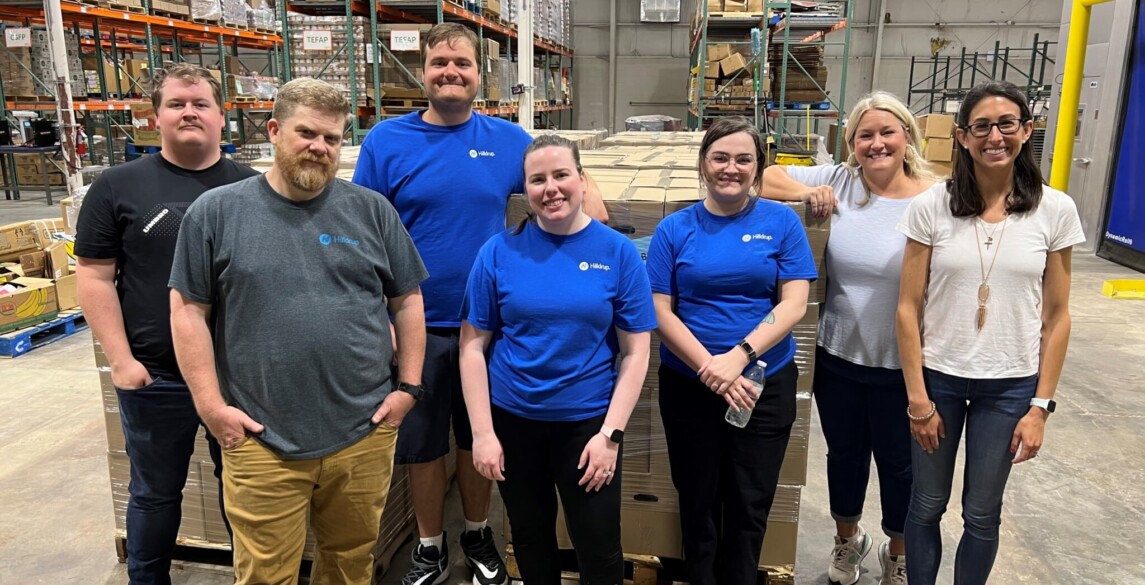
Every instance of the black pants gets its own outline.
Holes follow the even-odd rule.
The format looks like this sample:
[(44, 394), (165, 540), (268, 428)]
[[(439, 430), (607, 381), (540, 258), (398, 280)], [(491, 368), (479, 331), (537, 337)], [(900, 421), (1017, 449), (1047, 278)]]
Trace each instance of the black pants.
[(561, 583), (558, 545), (556, 537), (557, 493), (563, 506), (567, 530), (575, 548), (582, 585), (621, 585), (623, 581), (623, 562), (620, 527), (621, 461), (618, 457), (613, 479), (598, 492), (585, 493), (585, 487), (576, 485), (585, 472), (576, 468), (587, 441), (600, 431), (605, 415), (577, 422), (547, 422), (524, 419), (494, 406), (492, 410), (494, 429), (501, 443), (505, 459), (504, 481), (497, 483), (509, 517), (514, 551), (523, 581), (529, 585), (557, 585)]
[(739, 429), (723, 421), (728, 404), (699, 381), (662, 365), (659, 370), (659, 400), (664, 426), (673, 483), (678, 492), (684, 551), (692, 585), (742, 585), (755, 582), (768, 515), (774, 499), (780, 470), (796, 413), (797, 366), (792, 362), (768, 378), (746, 429)]

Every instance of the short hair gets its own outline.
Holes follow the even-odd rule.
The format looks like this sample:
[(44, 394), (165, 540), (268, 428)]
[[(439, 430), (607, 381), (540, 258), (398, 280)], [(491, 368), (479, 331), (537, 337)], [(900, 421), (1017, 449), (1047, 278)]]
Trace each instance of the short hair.
[(292, 116), (298, 106), (305, 106), (324, 113), (346, 116), (350, 113), (350, 103), (341, 90), (324, 81), (309, 77), (301, 77), (292, 80), (280, 87), (272, 112), (272, 117), (281, 123)]
[(714, 142), (727, 136), (742, 132), (748, 134), (754, 144), (756, 163), (755, 173), (750, 184), (754, 187), (759, 187), (764, 169), (767, 164), (767, 157), (764, 140), (755, 124), (745, 116), (728, 116), (719, 118), (712, 124), (705, 134), (701, 142), (698, 161), (698, 169), (701, 179), (708, 180), (704, 168), (704, 162)]
[[(1021, 213), (1036, 210), (1041, 200), (1044, 180), (1034, 155), (1032, 142), (1028, 140), (1023, 143), (1015, 160), (1013, 184), (1013, 189), (1005, 201), (1006, 212)], [(957, 160), (946, 188), (950, 196), (950, 210), (955, 217), (973, 217), (981, 214), (985, 209), (975, 174), (974, 162), (966, 148), (956, 140)], [(958, 128), (966, 133), (970, 122), (969, 118), (974, 108), (985, 98), (996, 96), (1005, 98), (1017, 105), (1023, 127), (1033, 119), (1026, 95), (1013, 82), (984, 82), (971, 89), (963, 99), (955, 120)]]
[(479, 41), (475, 32), (468, 27), (459, 23), (447, 22), (434, 25), (426, 34), (422, 52), (422, 61), (424, 66), (429, 51), (441, 43), (445, 43), (452, 48), (455, 42), (460, 39), (466, 41), (473, 47), (475, 60), (479, 58)]
[[(902, 126), (908, 139), (903, 160), (903, 172), (909, 177), (921, 180), (933, 181), (937, 179), (929, 162), (924, 159), (921, 153), (922, 134), (917, 120), (907, 107), (897, 96), (885, 91), (874, 91), (862, 97), (850, 111), (844, 136), (850, 153), (844, 164), (861, 175), (862, 169), (854, 149), (854, 138), (863, 116), (871, 110), (884, 111), (894, 116)], [(862, 206), (869, 202), (870, 194), (869, 189), (864, 199), (858, 205)]]
[(211, 88), (214, 99), (220, 110), (224, 109), (223, 91), (219, 81), (209, 69), (187, 63), (174, 63), (166, 68), (160, 69), (152, 76), (151, 89), (151, 100), (153, 108), (158, 110), (162, 102), (162, 89), (168, 79), (177, 79), (187, 84), (194, 84), (204, 80)]

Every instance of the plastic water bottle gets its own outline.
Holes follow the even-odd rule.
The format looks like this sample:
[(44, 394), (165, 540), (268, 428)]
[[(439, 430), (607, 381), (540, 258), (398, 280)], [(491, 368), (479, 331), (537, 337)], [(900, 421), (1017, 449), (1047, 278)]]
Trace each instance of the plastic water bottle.
[[(745, 378), (750, 381), (754, 388), (756, 398), (752, 400), (752, 408), (761, 394), (765, 383), (765, 373), (767, 364), (764, 361), (760, 360), (745, 374)], [(745, 428), (752, 415), (753, 408), (742, 409), (737, 411), (735, 406), (729, 405), (728, 409), (725, 415), (725, 421), (738, 428)]]

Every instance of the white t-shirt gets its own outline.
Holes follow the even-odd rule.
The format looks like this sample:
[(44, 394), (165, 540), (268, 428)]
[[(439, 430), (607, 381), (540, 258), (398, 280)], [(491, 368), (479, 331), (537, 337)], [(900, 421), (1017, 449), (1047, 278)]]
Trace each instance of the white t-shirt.
[(839, 202), (832, 224), (825, 257), (826, 272), (828, 276), (826, 296), (820, 316), (818, 345), (833, 355), (862, 366), (901, 369), (895, 333), (895, 323), (903, 252), (906, 238), (895, 229), (914, 197), (902, 199), (887, 199), (872, 193), (866, 205), (859, 205), (868, 195), (857, 173), (842, 165), (822, 165), (813, 167), (786, 166), (790, 178), (809, 186), (831, 185)]
[[(938, 183), (914, 200), (898, 229), (910, 238), (932, 247), (928, 288), (925, 294), (922, 322), (923, 363), (925, 367), (964, 378), (993, 379), (1030, 376), (1038, 372), (1042, 322), (1041, 317), (1043, 276), (1048, 254), (1085, 241), (1074, 201), (1063, 192), (1044, 186), (1041, 202), (1035, 211), (1010, 216), (1003, 224), (983, 225), (977, 217), (956, 218), (951, 215), (946, 183)], [(984, 328), (977, 330), (978, 293), (983, 264), (988, 271), (992, 260), (996, 263), (988, 279), (990, 291)], [(989, 232), (994, 232), (994, 244), (987, 249), (985, 242)]]

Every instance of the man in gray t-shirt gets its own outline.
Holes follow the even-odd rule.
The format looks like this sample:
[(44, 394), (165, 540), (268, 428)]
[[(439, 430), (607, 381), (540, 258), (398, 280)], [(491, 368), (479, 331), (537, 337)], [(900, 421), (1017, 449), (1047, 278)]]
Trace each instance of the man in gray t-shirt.
[[(420, 385), (425, 338), (424, 312), (419, 285), (428, 274), (390, 202), (372, 191), (335, 178), (348, 103), (335, 87), (306, 77), (282, 86), (268, 129), (276, 150), (274, 167), (265, 175), (208, 191), (189, 208), (183, 220), (170, 279), (173, 338), (177, 357), (202, 420), (224, 448), (223, 490), (234, 535), (236, 583), (288, 582), (301, 559), (308, 516), (317, 541), (312, 581), (369, 584), (373, 576), (372, 551), (390, 482), (398, 425), (422, 393)], [(391, 379), (390, 317), (397, 332), (398, 380)]]

